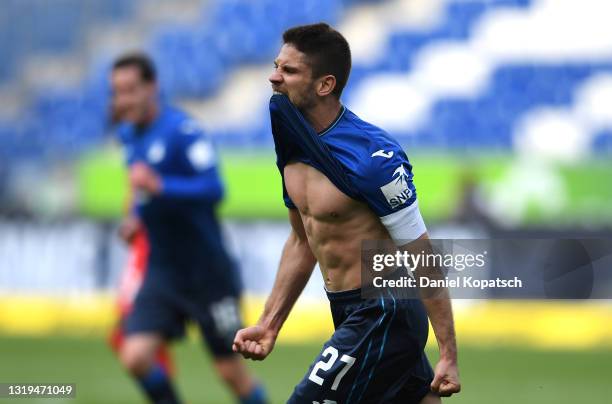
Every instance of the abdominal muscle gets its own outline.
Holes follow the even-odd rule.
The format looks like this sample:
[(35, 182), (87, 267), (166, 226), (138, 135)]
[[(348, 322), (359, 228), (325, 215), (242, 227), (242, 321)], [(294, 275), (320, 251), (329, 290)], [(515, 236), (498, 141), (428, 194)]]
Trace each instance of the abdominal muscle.
[(285, 168), (284, 174), (287, 191), (300, 213), (310, 247), (320, 266), (326, 289), (330, 291), (341, 291), (359, 288), (361, 284), (361, 240), (389, 239), (389, 235), (377, 216), (364, 204), (350, 198), (337, 189), (322, 173), (310, 166), (300, 163), (290, 163)]

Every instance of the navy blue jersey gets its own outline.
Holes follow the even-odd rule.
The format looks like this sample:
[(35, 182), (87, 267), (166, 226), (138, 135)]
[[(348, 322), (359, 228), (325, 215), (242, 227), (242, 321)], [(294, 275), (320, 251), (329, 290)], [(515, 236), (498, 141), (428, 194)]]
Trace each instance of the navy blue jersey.
[[(411, 165), (406, 154), (396, 140), (381, 129), (362, 120), (344, 106), (335, 121), (321, 133), (317, 134), (300, 113), (284, 95), (274, 95), (271, 100), (271, 118), (277, 156), (277, 164), (282, 177), (284, 173), (284, 166), (292, 161), (299, 161), (312, 166), (325, 174), (336, 187), (351, 198), (364, 202), (381, 220), (395, 241), (412, 241), (427, 231), (419, 212)], [(285, 205), (290, 208), (296, 208), (286, 191), (283, 177), (283, 193)]]
[(149, 195), (139, 190), (134, 197), (134, 208), (144, 224), (150, 243), (149, 271), (151, 276), (163, 282), (172, 281), (189, 288), (197, 288), (213, 279), (226, 278), (233, 269), (231, 261), (223, 245), (220, 227), (215, 214), (215, 207), (223, 195), (223, 186), (218, 173), (215, 151), (212, 144), (196, 121), (180, 110), (169, 106), (163, 106), (154, 122), (143, 129), (130, 124), (124, 124), (119, 129), (119, 136), (124, 145), (128, 166), (141, 161), (150, 166), (161, 178), (162, 190), (160, 195)]

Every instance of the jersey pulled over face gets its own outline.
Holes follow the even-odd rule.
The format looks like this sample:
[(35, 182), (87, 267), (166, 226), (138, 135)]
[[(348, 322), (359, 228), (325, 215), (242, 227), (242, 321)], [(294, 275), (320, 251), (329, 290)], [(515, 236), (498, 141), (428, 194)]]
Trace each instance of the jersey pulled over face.
[[(334, 291), (358, 288), (360, 284), (361, 264), (361, 244), (363, 240), (371, 240), (392, 238), (399, 244), (414, 240), (421, 236), (426, 230), (418, 208), (411, 166), (406, 155), (398, 143), (382, 130), (360, 119), (343, 106), (340, 114), (328, 129), (319, 134), (308, 131), (297, 136), (317, 136), (312, 147), (303, 147), (286, 140), (275, 139), (279, 165), (284, 185), (284, 199), (287, 207), (299, 209), (310, 246), (321, 267), (328, 290)], [(275, 137), (292, 137), (275, 126), (273, 114), (273, 127), (277, 128)], [(344, 184), (353, 191), (350, 197), (336, 184)], [(340, 173), (329, 164), (338, 163)], [(292, 114), (299, 112), (288, 109), (283, 113)], [(344, 177), (344, 181), (337, 179), (338, 175)], [(330, 156), (329, 160), (320, 156)]]

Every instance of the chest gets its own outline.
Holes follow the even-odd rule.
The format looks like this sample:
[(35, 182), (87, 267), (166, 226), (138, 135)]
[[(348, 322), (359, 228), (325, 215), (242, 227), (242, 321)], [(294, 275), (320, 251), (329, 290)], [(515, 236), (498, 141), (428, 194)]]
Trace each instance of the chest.
[(127, 163), (131, 165), (137, 162), (144, 162), (149, 166), (154, 168), (159, 172), (171, 172), (175, 170), (180, 163), (180, 159), (178, 159), (170, 138), (156, 133), (150, 133), (145, 136), (132, 138), (134, 139), (126, 145), (124, 150)]
[(350, 218), (356, 210), (361, 210), (360, 204), (343, 193), (323, 174), (311, 166), (301, 163), (290, 163), (284, 167), (285, 186), (291, 199), (303, 215), (310, 216), (318, 220), (327, 221), (339, 221)]

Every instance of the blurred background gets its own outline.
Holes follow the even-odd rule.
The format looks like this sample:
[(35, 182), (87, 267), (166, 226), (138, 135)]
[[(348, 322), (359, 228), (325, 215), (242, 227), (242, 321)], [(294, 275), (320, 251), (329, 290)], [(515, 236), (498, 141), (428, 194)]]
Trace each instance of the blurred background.
[[(342, 102), (363, 118), (385, 128), (402, 143), (413, 165), (422, 212), (432, 235), (438, 238), (612, 238), (612, 44), (611, 3), (598, 0), (309, 0), (294, 1), (248, 0), (0, 0), (0, 378), (0, 382), (77, 382), (77, 402), (139, 402), (138, 392), (116, 363), (104, 340), (115, 320), (114, 294), (127, 254), (115, 231), (126, 206), (127, 186), (121, 149), (107, 118), (109, 68), (114, 58), (125, 51), (146, 50), (156, 61), (164, 98), (182, 106), (200, 120), (218, 147), (228, 194), (220, 210), (230, 245), (241, 266), (246, 288), (244, 307), (247, 322), (255, 322), (272, 284), (283, 243), (289, 231), (273, 149), (268, 113), (269, 77), (284, 29), (297, 24), (326, 21), (345, 34), (353, 51), (353, 68)], [(488, 403), (492, 394), (501, 403), (542, 403), (609, 402), (612, 390), (606, 378), (612, 374), (612, 302), (608, 301), (461, 301), (455, 302), (465, 392), (447, 402)], [(284, 401), (332, 330), (320, 275), (315, 273), (281, 336), (277, 354), (253, 368), (270, 387), (276, 403)], [(195, 334), (178, 349), (180, 384), (190, 402), (231, 402), (209, 369)]]

